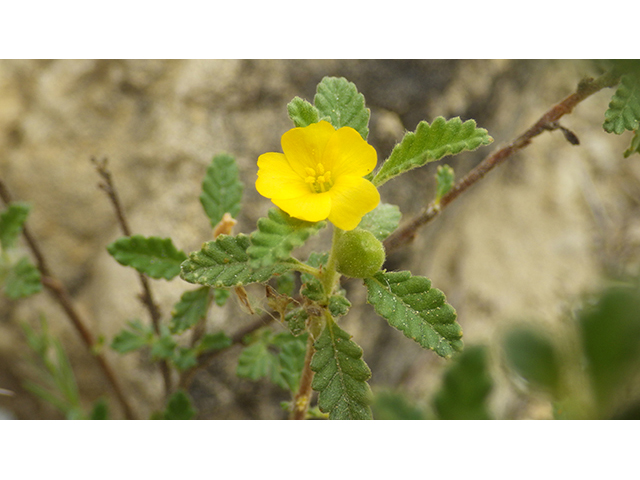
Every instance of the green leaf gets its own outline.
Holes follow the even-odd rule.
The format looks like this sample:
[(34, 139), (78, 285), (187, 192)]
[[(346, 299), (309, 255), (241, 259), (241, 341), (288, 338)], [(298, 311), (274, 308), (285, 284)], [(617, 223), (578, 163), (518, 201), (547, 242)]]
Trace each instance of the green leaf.
[(337, 129), (346, 126), (353, 128), (358, 131), (364, 140), (366, 140), (369, 132), (368, 125), (370, 114), (370, 110), (365, 107), (365, 100), (363, 95), (357, 91), (356, 86), (344, 78), (330, 77), (326, 77), (317, 85), (317, 92), (314, 98), (314, 102), (315, 106), (319, 112), (321, 119), (326, 119)]
[(42, 290), (41, 277), (39, 270), (35, 267), (27, 257), (21, 257), (16, 263), (9, 268), (8, 273), (5, 279), (4, 291), (7, 296), (12, 299), (24, 298), (39, 292)]
[(210, 303), (210, 295), (211, 289), (208, 287), (202, 287), (196, 290), (187, 291), (182, 294), (180, 301), (176, 303), (172, 312), (172, 317), (169, 326), (170, 333), (179, 334), (192, 327), (206, 316)]
[(173, 354), (171, 360), (176, 367), (180, 370), (186, 370), (193, 367), (197, 365), (197, 350), (192, 348), (178, 348)]
[(504, 337), (503, 346), (507, 362), (514, 371), (534, 386), (547, 390), (554, 395), (558, 395), (559, 379), (559, 358), (549, 335), (538, 327), (523, 325), (512, 328)]
[(250, 263), (253, 268), (265, 267), (290, 257), (291, 252), (297, 247), (301, 246), (310, 236), (315, 234), (326, 225), (326, 222), (308, 222), (290, 217), (286, 212), (276, 208), (271, 208), (268, 213), (268, 217), (259, 219), (257, 225), (258, 229), (250, 236), (251, 246), (247, 249), (250, 259)]
[(487, 145), (493, 142), (493, 138), (489, 136), (487, 130), (481, 128), (477, 128), (474, 120), (468, 120), (463, 123), (458, 116), (447, 121), (442, 117), (437, 117), (430, 126), (426, 121), (420, 122), (415, 132), (407, 132), (400, 143), (395, 146), (390, 156), (381, 167), (373, 180), (374, 185), (379, 186), (394, 177), (411, 169), (422, 166), (429, 162), (436, 161), (448, 155), (454, 155), (466, 151), (472, 151), (483, 145)]
[(250, 260), (247, 250), (251, 243), (250, 238), (242, 234), (235, 236), (221, 235), (214, 241), (205, 243), (200, 251), (191, 253), (187, 260), (183, 262), (181, 276), (185, 281), (213, 287), (231, 287), (264, 282), (273, 276), (282, 274), (292, 269), (294, 265), (286, 262), (279, 263), (265, 267), (253, 268), (250, 264)]
[(205, 334), (200, 341), (197, 347), (199, 353), (224, 349), (232, 344), (232, 339), (227, 335), (223, 332), (219, 332), (212, 334)]
[(206, 214), (209, 218), (213, 228), (222, 220), (224, 213), (228, 213), (235, 218), (239, 213), (242, 199), (243, 185), (239, 179), (238, 169), (235, 160), (233, 156), (226, 154), (215, 155), (207, 170), (202, 186), (202, 192), (200, 196), (200, 200)]
[(635, 133), (633, 138), (629, 147), (623, 154), (624, 158), (627, 158), (634, 153), (640, 153), (640, 130), (637, 130)]
[(95, 403), (93, 408), (89, 416), (89, 420), (109, 420), (109, 412), (108, 405), (107, 401), (103, 398), (101, 398)]
[(329, 299), (329, 303), (328, 308), (333, 318), (337, 318), (346, 315), (352, 305), (350, 301), (346, 297), (342, 295), (332, 295)]
[(487, 402), (493, 383), (488, 371), (488, 352), (484, 346), (472, 346), (465, 349), (453, 362), (444, 375), (442, 386), (434, 399), (434, 406), (439, 418), (445, 420), (483, 420), (490, 419)]
[(293, 392), (297, 391), (299, 387), (299, 383), (305, 360), (307, 339), (307, 335), (303, 335), (296, 337), (288, 333), (278, 334), (279, 339), (275, 343), (280, 345), (280, 351), (276, 357), (276, 361), (273, 365), (273, 369), (271, 377), (272, 381), (284, 389)]
[(401, 217), (402, 216), (398, 207), (394, 205), (384, 203), (380, 203), (376, 208), (364, 216), (357, 228), (369, 231), (380, 241), (382, 241), (387, 238), (390, 234), (398, 228)]
[(640, 361), (640, 291), (636, 288), (627, 288), (617, 287), (605, 291), (595, 305), (586, 309), (579, 316), (579, 325), (587, 363), (587, 368), (601, 409), (604, 413), (618, 392), (626, 386), (630, 386)]
[[(301, 277), (302, 286), (301, 284), (300, 294), (308, 298), (313, 301), (321, 302), (324, 298), (324, 289), (320, 280), (311, 274), (303, 273)], [(326, 265), (328, 258), (328, 253), (322, 253), (312, 252), (308, 258), (306, 264), (315, 268)]]
[(167, 420), (191, 420), (196, 416), (197, 412), (192, 406), (191, 401), (187, 393), (182, 390), (178, 390), (168, 399), (166, 410), (162, 413), (161, 418)]
[(622, 75), (621, 81), (609, 104), (609, 108), (605, 113), (605, 121), (603, 125), (604, 130), (610, 133), (621, 134), (626, 130), (636, 130), (639, 128), (640, 116), (640, 74), (636, 74)]
[(161, 331), (160, 336), (154, 336), (151, 345), (150, 356), (151, 354), (152, 359), (173, 359), (175, 354), (175, 350), (177, 346), (177, 342), (171, 335), (165, 326), (161, 326)]
[(449, 192), (453, 186), (455, 181), (455, 177), (454, 170), (448, 165), (439, 165), (435, 176), (436, 180), (436, 204), (440, 203), (441, 198)]
[(376, 420), (423, 420), (427, 419), (426, 414), (420, 408), (413, 404), (407, 396), (398, 392), (384, 391), (375, 394), (372, 406), (373, 415)]
[(344, 420), (355, 420), (372, 419), (372, 414), (369, 405), (371, 401), (371, 392), (369, 386), (366, 382), (371, 376), (371, 372), (366, 364), (362, 359), (362, 349), (352, 340), (350, 335), (339, 328), (335, 322), (328, 320), (323, 332), (314, 344), (315, 350), (311, 363), (311, 369), (315, 374), (312, 384), (312, 388), (319, 392), (318, 405), (321, 411), (329, 414), (329, 419)]
[(156, 237), (145, 237), (138, 235), (123, 237), (107, 246), (108, 251), (121, 265), (133, 267), (140, 272), (156, 279), (163, 278), (167, 280), (171, 280), (180, 273), (180, 264), (187, 258), (184, 252), (176, 249), (170, 238), (163, 239)]
[(312, 104), (296, 96), (287, 106), (288, 113), (296, 128), (297, 127), (305, 127), (311, 124), (319, 122), (319, 112)]
[(145, 326), (139, 321), (139, 320), (136, 320), (128, 322), (128, 328), (121, 331), (113, 340), (111, 344), (111, 348), (122, 354), (130, 352), (139, 349), (152, 343), (154, 334), (150, 328)]
[(412, 276), (410, 272), (381, 272), (364, 281), (368, 289), (368, 302), (373, 305), (376, 312), (388, 321), (390, 325), (398, 329), (425, 348), (433, 350), (439, 355), (446, 358), (451, 357), (454, 353), (462, 350), (462, 331), (460, 326), (456, 321), (456, 313), (453, 307), (446, 302), (445, 295), (439, 290), (431, 287), (431, 281), (425, 277), (417, 276)]
[(274, 360), (273, 355), (269, 354), (268, 343), (261, 341), (257, 342), (245, 347), (239, 357), (236, 372), (237, 377), (246, 378), (255, 381), (269, 375), (273, 367), (272, 365)]
[(31, 208), (28, 204), (20, 202), (11, 202), (8, 206), (0, 215), (0, 246), (5, 250), (13, 247), (22, 230), (22, 228)]

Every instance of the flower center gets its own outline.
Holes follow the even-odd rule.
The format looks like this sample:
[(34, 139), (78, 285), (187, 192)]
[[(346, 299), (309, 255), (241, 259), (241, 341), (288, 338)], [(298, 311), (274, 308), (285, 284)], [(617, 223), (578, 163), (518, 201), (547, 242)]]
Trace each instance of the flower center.
[(320, 162), (315, 169), (308, 167), (304, 169), (307, 175), (305, 182), (309, 185), (312, 192), (319, 193), (327, 192), (333, 185), (333, 179), (330, 171), (325, 171), (324, 167)]

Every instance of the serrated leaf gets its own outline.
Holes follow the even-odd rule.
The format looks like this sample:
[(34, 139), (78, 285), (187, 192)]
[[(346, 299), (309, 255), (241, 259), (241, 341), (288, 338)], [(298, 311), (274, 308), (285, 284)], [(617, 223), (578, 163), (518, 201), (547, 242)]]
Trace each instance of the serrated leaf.
[(5, 279), (4, 291), (7, 296), (12, 299), (24, 298), (39, 292), (42, 290), (41, 276), (39, 271), (31, 262), (28, 257), (21, 257), (16, 263), (9, 268), (8, 273)]
[(491, 418), (488, 409), (488, 397), (492, 389), (493, 383), (488, 371), (487, 349), (482, 346), (472, 346), (465, 349), (453, 362), (446, 372), (444, 376), (441, 388), (434, 398), (434, 406), (439, 418), (445, 420), (485, 420)]
[(239, 178), (238, 169), (234, 157), (227, 154), (219, 154), (213, 157), (212, 161), (207, 169), (202, 186), (202, 192), (200, 196), (200, 201), (207, 216), (209, 217), (212, 227), (214, 227), (222, 220), (224, 213), (228, 213), (235, 218), (239, 213), (242, 199), (243, 185)]
[(257, 223), (258, 229), (250, 236), (251, 246), (247, 249), (250, 259), (250, 263), (253, 268), (258, 268), (268, 266), (289, 258), (292, 251), (303, 244), (310, 236), (315, 234), (326, 225), (325, 221), (313, 223), (290, 217), (286, 212), (276, 208), (268, 210), (268, 218), (260, 218)]
[(594, 306), (586, 309), (579, 316), (579, 327), (587, 363), (586, 367), (589, 374), (602, 412), (606, 414), (611, 402), (625, 385), (630, 385), (640, 362), (640, 291), (635, 288), (627, 288), (617, 287), (604, 292)]
[(438, 355), (447, 358), (462, 350), (462, 331), (460, 326), (456, 321), (456, 313), (453, 307), (447, 303), (445, 296), (440, 290), (431, 287), (431, 281), (425, 277), (413, 276), (408, 271), (396, 272), (381, 272), (363, 281), (368, 289), (368, 302), (373, 305), (375, 311), (389, 322), (389, 324), (403, 332), (407, 337), (413, 339), (424, 348), (434, 350)]
[(112, 349), (122, 354), (130, 352), (151, 344), (153, 340), (153, 333), (150, 328), (145, 327), (140, 321), (137, 320), (128, 322), (127, 328), (122, 330), (113, 340), (111, 344)]
[(259, 341), (244, 348), (238, 359), (238, 364), (236, 370), (237, 377), (246, 378), (255, 381), (261, 378), (268, 376), (272, 368), (273, 357), (268, 350), (268, 343)]
[(314, 103), (320, 115), (320, 119), (326, 119), (337, 129), (347, 126), (357, 130), (365, 141), (369, 132), (368, 125), (370, 114), (370, 110), (365, 107), (365, 100), (363, 95), (357, 91), (356, 86), (352, 83), (341, 77), (326, 77), (317, 85), (317, 92), (314, 98)]
[(558, 394), (559, 378), (559, 358), (549, 335), (539, 328), (527, 325), (513, 327), (504, 337), (503, 346), (506, 359), (510, 367), (519, 375), (536, 387), (547, 390), (553, 394)]
[[(302, 286), (301, 284), (300, 294), (308, 298), (313, 301), (322, 301), (324, 298), (324, 289), (320, 280), (311, 274), (303, 273), (301, 277)], [(325, 265), (328, 260), (328, 253), (322, 253), (312, 252), (308, 258), (306, 264), (315, 268), (318, 268)]]
[(326, 325), (322, 333), (314, 345), (315, 351), (311, 363), (311, 370), (315, 372), (311, 387), (319, 392), (318, 405), (321, 411), (329, 414), (329, 419), (340, 420), (363, 420), (372, 418), (370, 407), (371, 399), (371, 392), (369, 386), (366, 382), (371, 376), (371, 371), (362, 359), (362, 349), (352, 340), (350, 335), (338, 327), (336, 323), (330, 320)]
[(621, 134), (626, 130), (638, 130), (640, 122), (640, 74), (629, 74), (621, 76), (621, 81), (609, 104), (609, 108), (605, 113), (605, 121), (602, 127), (609, 133)]
[(11, 202), (8, 206), (0, 215), (0, 246), (5, 250), (13, 247), (17, 239), (21, 232), (24, 223), (29, 213), (31, 207), (28, 204), (20, 202)]
[(192, 406), (191, 401), (187, 393), (182, 390), (179, 390), (172, 394), (167, 403), (167, 406), (161, 417), (166, 420), (191, 420), (198, 414)]
[(329, 299), (329, 303), (328, 308), (333, 318), (337, 318), (343, 316), (347, 314), (352, 305), (350, 301), (346, 297), (342, 295), (332, 295)]
[(439, 204), (441, 198), (449, 192), (453, 186), (455, 181), (455, 177), (454, 170), (448, 165), (442, 165), (438, 166), (435, 177), (436, 179), (436, 203)]
[(144, 237), (140, 235), (135, 235), (130, 237), (123, 237), (108, 245), (107, 250), (119, 263), (125, 266), (131, 266), (141, 273), (145, 274), (152, 278), (170, 280), (179, 275), (181, 263), (188, 257), (174, 246), (170, 238), (163, 239), (156, 237)]
[(375, 209), (365, 215), (358, 226), (359, 229), (370, 231), (378, 240), (382, 241), (388, 237), (391, 233), (397, 229), (402, 216), (398, 207), (394, 205), (384, 203), (380, 203)]
[(297, 127), (305, 127), (311, 124), (318, 122), (320, 117), (317, 108), (307, 101), (296, 96), (287, 106), (288, 113), (296, 128)]
[(179, 334), (192, 327), (197, 324), (200, 320), (206, 316), (210, 303), (210, 295), (211, 289), (208, 287), (203, 287), (196, 290), (188, 291), (183, 293), (179, 302), (175, 304), (169, 326), (170, 333)]
[(264, 282), (273, 276), (282, 274), (292, 269), (294, 264), (283, 262), (264, 267), (256, 268), (251, 267), (250, 260), (247, 250), (251, 244), (250, 238), (242, 233), (236, 236), (221, 235), (214, 241), (205, 243), (200, 251), (192, 252), (187, 259), (181, 266), (181, 277), (188, 282), (214, 287), (231, 287)]
[(477, 128), (475, 120), (468, 120), (463, 123), (458, 116), (447, 121), (442, 117), (436, 117), (430, 126), (426, 121), (420, 122), (415, 132), (407, 132), (401, 141), (394, 148), (390, 156), (384, 163), (373, 180), (374, 185), (379, 186), (398, 175), (431, 162), (439, 160), (445, 156), (458, 154), (464, 151), (472, 151), (483, 145), (489, 145), (493, 140), (485, 128)]

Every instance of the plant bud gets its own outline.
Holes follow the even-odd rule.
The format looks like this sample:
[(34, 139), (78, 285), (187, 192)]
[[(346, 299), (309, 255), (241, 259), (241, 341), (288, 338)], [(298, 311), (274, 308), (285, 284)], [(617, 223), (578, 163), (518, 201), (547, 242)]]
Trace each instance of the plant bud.
[(371, 232), (364, 230), (357, 229), (344, 232), (338, 240), (335, 251), (338, 272), (349, 277), (360, 278), (365, 278), (370, 277), (380, 270), (385, 260), (385, 254), (383, 245)]

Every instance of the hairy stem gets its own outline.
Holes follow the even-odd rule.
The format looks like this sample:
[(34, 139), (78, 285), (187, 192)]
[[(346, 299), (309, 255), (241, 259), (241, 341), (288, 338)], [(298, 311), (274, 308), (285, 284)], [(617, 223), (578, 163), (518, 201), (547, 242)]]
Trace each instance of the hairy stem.
[[(40, 272), (42, 283), (52, 296), (62, 308), (89, 351), (96, 359), (102, 371), (110, 384), (115, 395), (123, 410), (126, 419), (132, 419), (136, 418), (131, 407), (122, 390), (110, 365), (101, 353), (96, 352), (96, 342), (87, 324), (76, 309), (67, 290), (61, 282), (53, 276), (50, 270), (42, 252), (26, 224), (22, 228), (23, 237), (36, 260), (37, 267)], [(0, 197), (7, 206), (13, 199), (4, 183), (0, 180)]]
[(490, 171), (530, 144), (533, 138), (546, 131), (560, 128), (556, 122), (563, 116), (572, 112), (576, 105), (595, 93), (605, 88), (612, 87), (619, 83), (619, 75), (608, 72), (596, 79), (589, 78), (580, 82), (575, 93), (570, 95), (552, 107), (529, 129), (513, 141), (487, 157), (455, 185), (447, 194), (443, 196), (438, 205), (435, 201), (431, 203), (409, 222), (386, 239), (384, 243), (385, 250), (388, 253), (413, 240), (418, 229), (431, 221), (440, 214), (440, 212), (470, 187), (480, 180)]
[(311, 369), (311, 361), (315, 352), (314, 343), (314, 337), (310, 334), (307, 341), (307, 349), (305, 357), (304, 366), (301, 376), (299, 388), (293, 400), (293, 407), (291, 412), (290, 419), (295, 420), (302, 420), (306, 419), (312, 393), (312, 382), (314, 373)]

